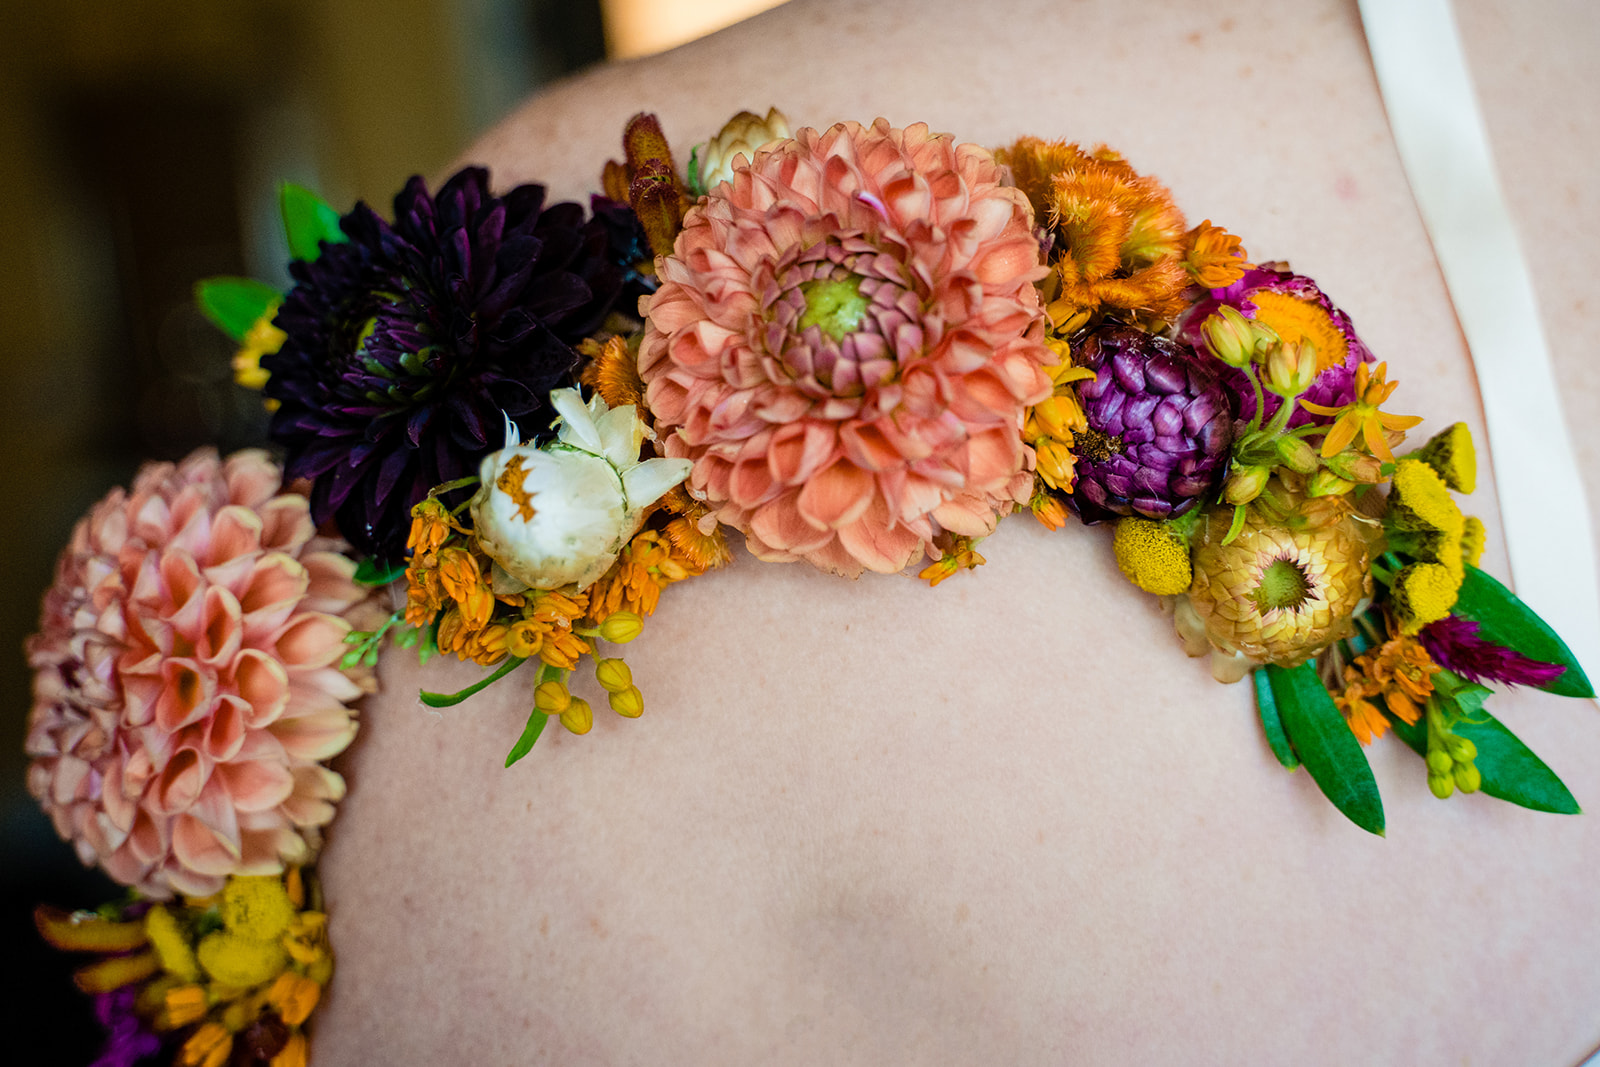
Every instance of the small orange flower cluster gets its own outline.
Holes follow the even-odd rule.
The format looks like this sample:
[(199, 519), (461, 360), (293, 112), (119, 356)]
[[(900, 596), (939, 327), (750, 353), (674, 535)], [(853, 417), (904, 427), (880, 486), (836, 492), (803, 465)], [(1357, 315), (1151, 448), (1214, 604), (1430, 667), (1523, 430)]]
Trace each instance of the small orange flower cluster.
[(1026, 411), (1023, 433), (1024, 439), (1035, 451), (1037, 479), (1048, 489), (1069, 495), (1073, 489), (1077, 456), (1074, 450), (1075, 433), (1080, 433), (1088, 427), (1073, 384), (1095, 376), (1088, 368), (1073, 367), (1067, 342), (1052, 338), (1047, 342), (1059, 359), (1057, 365), (1046, 368), (1053, 385), (1052, 395)]
[(1052, 328), (1061, 337), (1076, 331), (1101, 311), (1121, 312), (1135, 319), (1170, 319), (1186, 306), (1185, 290), (1193, 281), (1211, 288), (1232, 283), (1249, 267), (1237, 238), (1207, 221), (1189, 231), (1168, 190), (1154, 179), (1138, 174), (1116, 153), (1103, 145), (1088, 153), (1075, 144), (1025, 137), (996, 155), (1010, 167), (1018, 187), (1028, 196), (1038, 219), (1054, 239), (1049, 254), (1053, 271), (1042, 287)]
[(1392, 638), (1377, 649), (1363, 654), (1344, 670), (1345, 689), (1334, 699), (1363, 746), (1388, 731), (1389, 725), (1382, 711), (1371, 700), (1381, 697), (1389, 712), (1409, 724), (1417, 722), (1434, 687), (1432, 677), (1440, 668), (1414, 636), (1401, 634)]

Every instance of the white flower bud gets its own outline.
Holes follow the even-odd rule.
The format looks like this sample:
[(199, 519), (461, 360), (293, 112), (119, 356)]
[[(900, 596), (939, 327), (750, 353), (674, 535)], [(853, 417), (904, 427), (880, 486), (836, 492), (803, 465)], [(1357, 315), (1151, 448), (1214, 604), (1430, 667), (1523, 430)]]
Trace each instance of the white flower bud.
[(747, 163), (753, 159), (757, 150), (774, 141), (789, 138), (791, 133), (786, 116), (775, 108), (770, 108), (765, 118), (748, 111), (741, 111), (727, 122), (717, 135), (702, 145), (696, 147), (690, 178), (691, 192), (698, 195), (708, 192), (721, 182), (732, 180), (735, 156), (743, 155)]
[(647, 430), (632, 405), (611, 409), (597, 396), (586, 405), (575, 388), (552, 392), (551, 402), (561, 416), (557, 439), (541, 447), (517, 444), (515, 428), (509, 425), (507, 447), (485, 458), (480, 468), (481, 484), (470, 505), (477, 541), (507, 575), (527, 588), (553, 589), (573, 585), (581, 590), (602, 576), (641, 524), (645, 508), (689, 475), (689, 460), (637, 458)]

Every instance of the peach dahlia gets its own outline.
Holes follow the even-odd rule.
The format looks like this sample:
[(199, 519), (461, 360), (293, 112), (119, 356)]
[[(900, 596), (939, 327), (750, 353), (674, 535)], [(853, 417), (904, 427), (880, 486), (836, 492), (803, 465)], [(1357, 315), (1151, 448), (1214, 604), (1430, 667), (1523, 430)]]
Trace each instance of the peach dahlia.
[(320, 763), (344, 750), (357, 730), (351, 703), (370, 687), (370, 674), (338, 669), (353, 615), (375, 610), (340, 542), (317, 535), (305, 497), (279, 493), (281, 471), (263, 451), (242, 452), (225, 461), (203, 449), (179, 464), (151, 464), (142, 469), (129, 493), (117, 489), (80, 521), (58, 563), (56, 582), (44, 598), (40, 631), (26, 646), (36, 679), (27, 739), (29, 788), (86, 864), (97, 862), (116, 880), (156, 897), (213, 894), (234, 874), (270, 874), (310, 858), (345, 786), (341, 777)]
[(666, 455), (693, 461), (688, 490), (720, 521), (742, 530), (753, 553), (766, 560), (805, 560), (837, 573), (896, 572), (928, 552), (942, 533), (974, 538), (991, 532), (999, 517), (1030, 497), (1033, 457), (1020, 436), (1025, 409), (1051, 395), (1042, 313), (1033, 282), (1045, 275), (1031, 209), (1023, 192), (1002, 184), (1003, 172), (989, 152), (915, 125), (900, 131), (879, 118), (870, 128), (848, 122), (769, 145), (689, 212), (672, 254), (657, 261), (660, 289), (640, 304), (648, 319), (638, 365)]

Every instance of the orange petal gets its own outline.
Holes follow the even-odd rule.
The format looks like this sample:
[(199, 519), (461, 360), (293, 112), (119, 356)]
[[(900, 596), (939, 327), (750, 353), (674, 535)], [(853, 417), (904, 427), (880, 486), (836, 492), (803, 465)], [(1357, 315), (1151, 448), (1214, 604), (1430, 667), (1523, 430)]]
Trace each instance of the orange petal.
[(798, 495), (797, 506), (801, 516), (820, 529), (836, 529), (855, 522), (865, 513), (875, 497), (875, 482), (870, 473), (847, 461), (840, 459), (809, 480)]

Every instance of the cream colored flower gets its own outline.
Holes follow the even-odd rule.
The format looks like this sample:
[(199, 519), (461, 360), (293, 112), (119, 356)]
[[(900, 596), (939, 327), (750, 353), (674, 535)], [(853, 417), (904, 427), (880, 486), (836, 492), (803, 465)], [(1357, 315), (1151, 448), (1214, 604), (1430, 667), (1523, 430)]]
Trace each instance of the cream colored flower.
[(689, 176), (691, 191), (696, 195), (703, 195), (721, 182), (733, 180), (734, 157), (742, 154), (747, 164), (753, 160), (757, 150), (772, 142), (788, 138), (792, 135), (786, 116), (775, 108), (770, 108), (765, 118), (748, 111), (741, 111), (728, 121), (715, 137), (696, 147), (692, 156)]
[(598, 396), (585, 404), (576, 388), (552, 392), (551, 401), (561, 417), (557, 439), (541, 447), (519, 444), (509, 424), (507, 447), (485, 458), (480, 469), (481, 486), (470, 504), (477, 542), (510, 578), (522, 587), (552, 589), (575, 585), (582, 590), (603, 575), (641, 524), (647, 507), (686, 477), (692, 464), (683, 459), (638, 459), (646, 431), (632, 404), (612, 409)]

